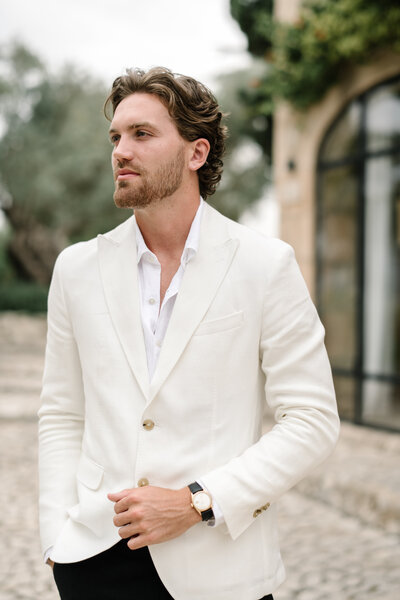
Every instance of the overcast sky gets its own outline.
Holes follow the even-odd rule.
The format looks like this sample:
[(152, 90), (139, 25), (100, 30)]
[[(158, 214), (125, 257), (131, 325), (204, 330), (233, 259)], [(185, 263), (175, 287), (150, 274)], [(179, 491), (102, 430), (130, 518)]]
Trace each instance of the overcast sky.
[(0, 44), (17, 38), (41, 56), (52, 70), (67, 62), (72, 62), (103, 79), (108, 85), (129, 66), (148, 67), (158, 65), (169, 67), (174, 71), (194, 76), (213, 88), (217, 74), (247, 66), (251, 62), (246, 49), (246, 38), (230, 15), (229, 0), (11, 0), (2, 0), (0, 4)]

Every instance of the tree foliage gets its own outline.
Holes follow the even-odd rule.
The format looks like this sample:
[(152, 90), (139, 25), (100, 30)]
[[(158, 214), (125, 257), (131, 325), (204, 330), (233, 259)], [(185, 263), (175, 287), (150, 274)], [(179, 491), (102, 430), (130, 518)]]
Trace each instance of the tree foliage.
[(102, 107), (106, 92), (102, 85), (72, 68), (66, 68), (57, 75), (50, 75), (38, 59), (21, 46), (14, 46), (1, 54), (0, 109), (5, 130), (0, 141), (0, 201), (12, 230), (8, 250), (18, 273), (41, 283), (48, 283), (55, 257), (62, 247), (73, 241), (85, 239), (110, 228), (125, 218), (128, 214), (115, 208), (112, 201), (112, 180), (110, 164), (110, 146), (107, 140), (107, 123), (102, 113)]
[(249, 25), (246, 30), (249, 40), (249, 48), (255, 48), (254, 53), (260, 56), (263, 36), (265, 40), (265, 56), (270, 63), (270, 68), (261, 79), (257, 94), (249, 95), (249, 101), (262, 112), (273, 112), (273, 98), (280, 98), (288, 101), (298, 109), (304, 109), (321, 99), (327, 90), (339, 80), (344, 69), (350, 64), (367, 62), (370, 58), (372, 53), (383, 48), (389, 48), (400, 53), (400, 6), (398, 0), (315, 0), (305, 0), (302, 6), (299, 18), (295, 24), (273, 23), (271, 19), (271, 4), (264, 3), (264, 19), (260, 13), (262, 9), (257, 2), (246, 2), (246, 0), (231, 0), (232, 15), (241, 18), (237, 6), (244, 10), (244, 5), (248, 3), (248, 11), (254, 10), (256, 18), (252, 19), (248, 16), (246, 21)]
[(251, 53), (258, 57), (266, 57), (272, 46), (272, 37), (274, 25), (273, 20), (273, 0), (231, 0), (231, 13), (234, 19), (236, 19), (243, 32), (248, 36), (248, 48)]

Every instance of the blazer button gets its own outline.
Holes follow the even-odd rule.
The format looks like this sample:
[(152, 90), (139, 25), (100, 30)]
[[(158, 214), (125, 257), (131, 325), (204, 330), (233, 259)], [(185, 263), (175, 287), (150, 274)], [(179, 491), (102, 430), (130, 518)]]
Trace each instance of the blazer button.
[(149, 484), (149, 482), (147, 478), (140, 478), (138, 482), (138, 487), (142, 487), (150, 485)]
[(262, 510), (260, 509), (256, 509), (253, 514), (254, 519), (255, 518), (257, 517), (261, 514)]
[(155, 424), (154, 423), (152, 420), (148, 419), (145, 419), (142, 424), (143, 428), (149, 431), (153, 429)]

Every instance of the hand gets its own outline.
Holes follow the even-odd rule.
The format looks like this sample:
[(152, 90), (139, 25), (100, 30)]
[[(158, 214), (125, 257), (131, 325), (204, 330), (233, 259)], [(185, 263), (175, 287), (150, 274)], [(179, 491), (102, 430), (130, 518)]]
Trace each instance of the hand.
[(50, 565), (51, 568), (54, 569), (54, 561), (52, 561), (49, 557), (46, 562), (49, 566)]
[(180, 490), (174, 490), (150, 486), (145, 486), (140, 488), (126, 489), (116, 493), (108, 493), (108, 498), (115, 503), (114, 509), (116, 514), (113, 520), (115, 526), (119, 527), (118, 533), (122, 539), (129, 539), (128, 547), (133, 550), (146, 546), (167, 541), (180, 535), (202, 518), (191, 505), (191, 494), (189, 488), (185, 487)]

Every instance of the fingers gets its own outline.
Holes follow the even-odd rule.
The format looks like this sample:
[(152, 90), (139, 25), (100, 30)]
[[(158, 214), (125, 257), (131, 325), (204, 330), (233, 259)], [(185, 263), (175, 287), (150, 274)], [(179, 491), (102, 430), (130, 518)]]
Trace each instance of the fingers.
[(130, 523), (134, 524), (140, 521), (141, 514), (139, 510), (130, 507), (124, 511), (119, 512), (113, 517), (113, 521), (114, 525), (118, 527), (122, 527)]
[(108, 494), (109, 499), (114, 502), (114, 511), (118, 514), (123, 512), (129, 509), (130, 507), (136, 500), (135, 491), (131, 489), (132, 490), (124, 490), (120, 492), (113, 494)]
[(113, 517), (113, 521), (114, 525), (119, 528), (118, 533), (121, 538), (126, 539), (138, 534), (138, 528), (139, 526), (133, 510), (128, 510)]
[(124, 539), (128, 539), (130, 538), (139, 536), (139, 532), (138, 534), (137, 529), (133, 524), (129, 524), (127, 525), (122, 527), (118, 529), (118, 533), (121, 538)]
[(129, 494), (130, 490), (129, 489), (125, 489), (123, 490), (118, 492), (112, 493), (108, 493), (107, 496), (109, 500), (113, 502), (117, 502)]
[(146, 535), (137, 534), (135, 535), (134, 535), (128, 540), (127, 545), (131, 550), (135, 550), (149, 545), (149, 540), (148, 542)]

